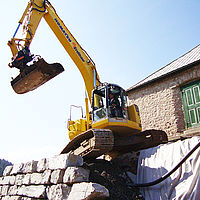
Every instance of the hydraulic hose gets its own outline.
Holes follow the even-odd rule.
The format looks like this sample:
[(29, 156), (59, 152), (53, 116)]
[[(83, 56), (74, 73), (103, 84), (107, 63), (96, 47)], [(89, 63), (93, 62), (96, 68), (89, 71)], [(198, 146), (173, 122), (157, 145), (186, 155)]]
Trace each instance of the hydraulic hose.
[(46, 10), (45, 1), (47, 0), (44, 0), (43, 3), (43, 5), (42, 6), (38, 6), (36, 3), (32, 2), (36, 7), (40, 8), (44, 8), (44, 10), (41, 10), (36, 8), (32, 8), (32, 10), (35, 10), (39, 12), (45, 12)]
[(162, 176), (158, 179), (156, 180), (151, 182), (138, 184), (134, 184), (133, 187), (147, 187), (155, 185), (165, 180), (166, 179), (180, 167), (192, 154), (196, 149), (200, 147), (200, 141), (184, 158), (169, 172)]

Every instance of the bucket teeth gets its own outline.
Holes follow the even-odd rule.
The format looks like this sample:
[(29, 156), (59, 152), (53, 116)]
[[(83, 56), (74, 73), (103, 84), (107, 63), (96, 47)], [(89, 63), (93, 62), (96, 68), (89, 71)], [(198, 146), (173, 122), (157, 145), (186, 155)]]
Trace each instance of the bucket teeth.
[(64, 69), (61, 64), (57, 63), (49, 64), (43, 59), (42, 58), (35, 62), (31, 65), (26, 67), (23, 71), (21, 71), (19, 75), (11, 81), (11, 84), (14, 91), (18, 94), (23, 94), (28, 92), (34, 90), (40, 86), (45, 83), (59, 74), (64, 71)]

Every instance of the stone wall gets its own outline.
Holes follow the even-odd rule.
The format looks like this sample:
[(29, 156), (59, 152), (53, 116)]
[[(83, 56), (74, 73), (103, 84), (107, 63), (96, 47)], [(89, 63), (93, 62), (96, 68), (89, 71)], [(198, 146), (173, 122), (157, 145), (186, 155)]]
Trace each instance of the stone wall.
[(62, 154), (48, 159), (44, 158), (39, 161), (33, 161), (25, 163), (17, 164), (10, 166), (6, 167), (3, 174), (3, 177), (0, 177), (0, 199), (5, 200), (30, 200), (37, 199), (64, 200), (68, 200), (101, 199), (105, 199), (109, 197), (109, 191), (103, 186), (99, 184), (89, 182), (89, 170), (82, 167), (83, 165), (83, 161), (82, 157), (69, 154)]
[(174, 136), (182, 134), (185, 129), (185, 125), (184, 116), (181, 97), (180, 87), (188, 83), (200, 78), (200, 64), (190, 69), (174, 74), (156, 82), (152, 83), (148, 85), (128, 92), (128, 95), (131, 103), (138, 105), (140, 112), (141, 119), (143, 130), (151, 129), (151, 128), (164, 130), (170, 136)]

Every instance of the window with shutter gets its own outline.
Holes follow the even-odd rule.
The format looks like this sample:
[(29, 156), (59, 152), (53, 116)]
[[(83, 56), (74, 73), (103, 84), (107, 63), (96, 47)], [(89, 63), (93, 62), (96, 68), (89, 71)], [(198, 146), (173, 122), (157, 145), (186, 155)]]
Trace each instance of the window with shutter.
[(181, 88), (182, 97), (184, 112), (186, 124), (187, 128), (192, 127), (199, 125), (200, 125), (200, 80), (193, 82), (182, 87)]

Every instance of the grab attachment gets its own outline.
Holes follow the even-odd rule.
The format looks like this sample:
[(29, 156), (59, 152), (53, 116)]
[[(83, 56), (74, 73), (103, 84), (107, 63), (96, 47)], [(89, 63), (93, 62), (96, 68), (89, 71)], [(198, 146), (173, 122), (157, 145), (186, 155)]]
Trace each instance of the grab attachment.
[(18, 52), (17, 56), (12, 62), (9, 66), (11, 67), (15, 67), (19, 69), (20, 69), (20, 74), (11, 81), (11, 85), (14, 91), (18, 94), (23, 94), (28, 92), (34, 90), (59, 74), (64, 71), (64, 69), (62, 65), (58, 63), (48, 64), (43, 58), (39, 58), (38, 60), (33, 62), (33, 64), (29, 65), (26, 64), (29, 62), (33, 59), (33, 55), (28, 55), (26, 49), (24, 54), (23, 56), (23, 52)]

